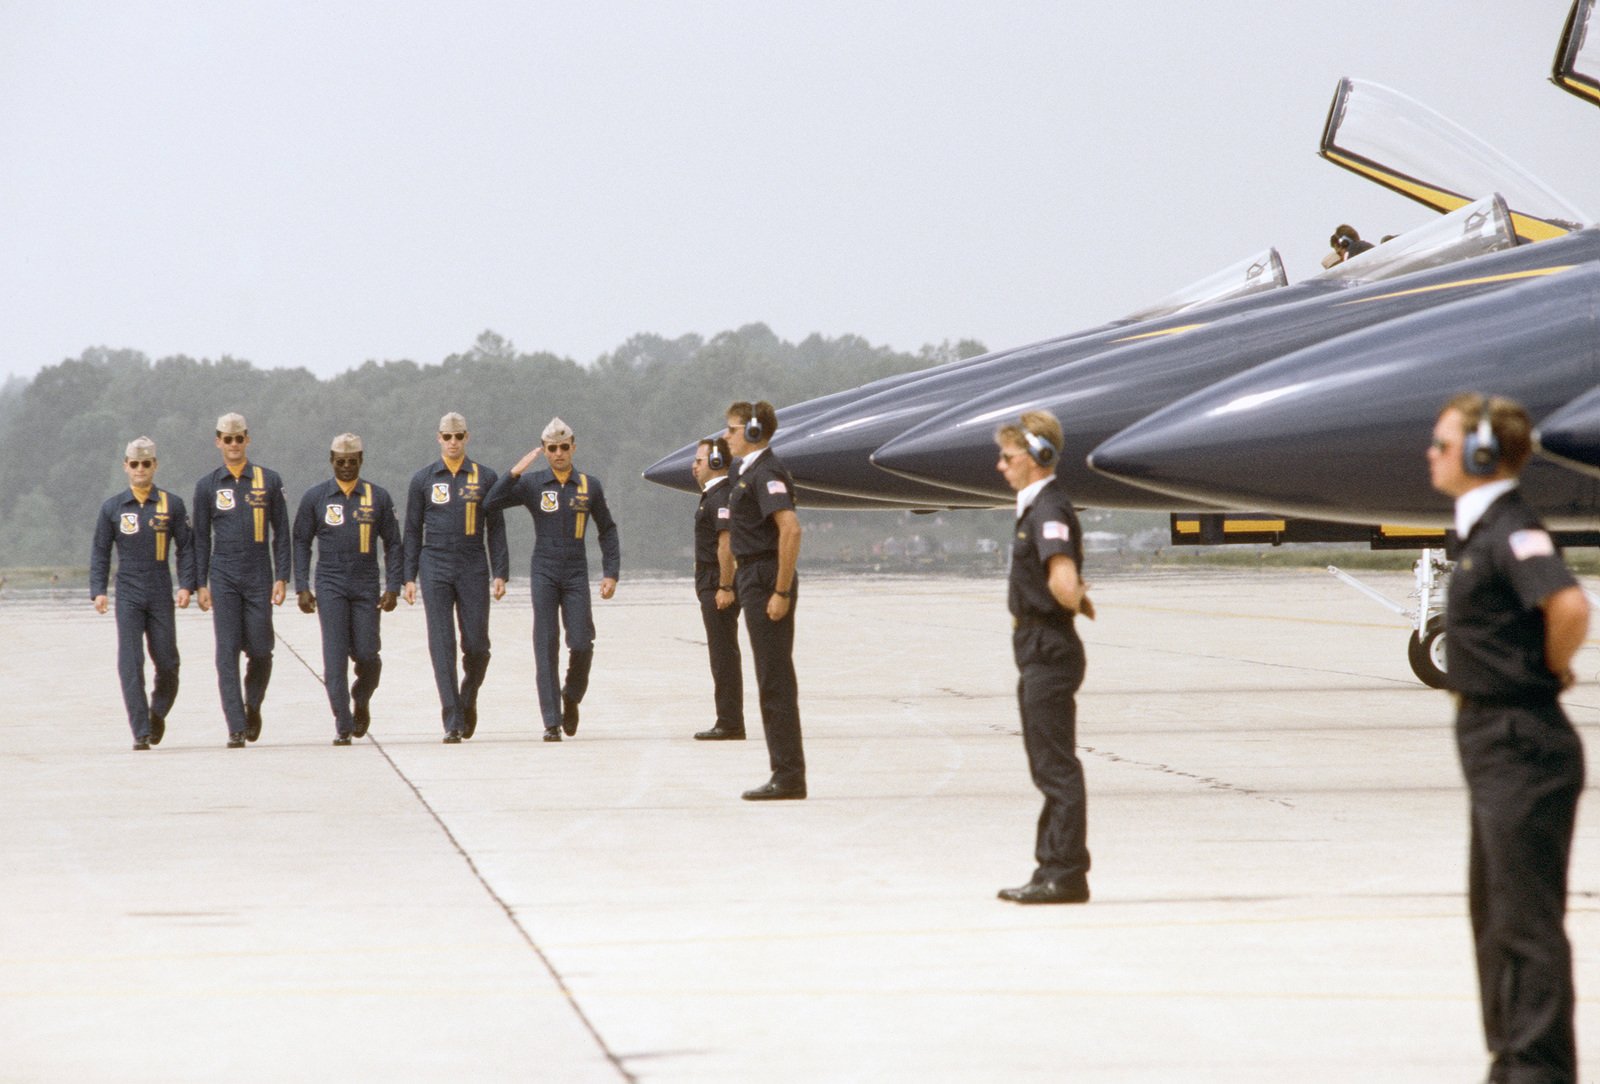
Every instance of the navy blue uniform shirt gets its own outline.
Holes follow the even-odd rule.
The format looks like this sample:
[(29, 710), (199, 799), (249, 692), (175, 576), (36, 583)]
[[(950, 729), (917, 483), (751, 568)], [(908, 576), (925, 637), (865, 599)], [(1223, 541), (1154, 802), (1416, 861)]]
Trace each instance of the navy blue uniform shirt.
[(795, 509), (793, 478), (769, 449), (751, 463), (747, 461), (738, 477), (732, 480), (732, 490), (728, 497), (731, 550), (736, 559), (743, 560), (777, 553), (779, 531), (773, 517), (776, 512)]
[(90, 564), (90, 599), (108, 594), (112, 548), (116, 548), (119, 590), (143, 586), (171, 592), (169, 557), (174, 543), (178, 550), (179, 587), (193, 591), (198, 585), (193, 535), (184, 502), (173, 493), (153, 486), (145, 501), (139, 502), (130, 488), (103, 502), (97, 518)]
[(1015, 525), (1007, 604), (1015, 619), (1070, 624), (1074, 616), (1058, 604), (1048, 585), (1048, 566), (1052, 556), (1065, 555), (1073, 561), (1081, 578), (1083, 567), (1082, 533), (1070, 499), (1060, 481), (1052, 476)]
[(696, 590), (714, 589), (720, 585), (718, 555), (719, 534), (730, 529), (731, 516), (727, 501), (732, 492), (731, 483), (726, 476), (713, 478), (701, 495), (694, 519), (694, 547)]
[(1545, 661), (1545, 615), (1540, 605), (1556, 592), (1576, 584), (1553, 540), (1516, 488), (1495, 499), (1461, 544), (1448, 589), (1445, 627), (1449, 657), (1447, 684), (1452, 691), (1478, 699), (1508, 701), (1550, 700), (1560, 692), (1561, 678), (1549, 671)]
[(196, 543), (196, 573), (201, 584), (208, 582), (213, 563), (234, 574), (264, 570), (269, 580), (290, 580), (292, 570), (288, 514), (280, 476), (274, 471), (247, 462), (237, 479), (225, 465), (199, 479), (195, 489), (193, 524)]
[(535, 558), (563, 559), (587, 562), (585, 540), (588, 524), (592, 521), (597, 529), (602, 558), (602, 577), (609, 579), (619, 579), (620, 561), (620, 540), (616, 524), (609, 510), (600, 480), (576, 470), (571, 470), (564, 482), (557, 479), (549, 466), (514, 477), (508, 474), (497, 482), (488, 500), (489, 507), (499, 510), (520, 503), (532, 513), (535, 526)]
[(509, 558), (502, 512), (484, 510), (486, 495), (498, 478), (495, 471), (466, 457), (457, 471), (452, 472), (441, 458), (416, 473), (409, 484), (404, 541), (406, 582), (417, 582), (423, 549), (442, 555), (487, 551), (492, 578), (509, 580)]
[(313, 540), (317, 546), (317, 583), (335, 580), (348, 589), (366, 589), (375, 597), (378, 593), (377, 543), (383, 542), (386, 591), (398, 593), (403, 588), (404, 550), (392, 499), (386, 490), (358, 478), (350, 494), (346, 495), (336, 479), (330, 479), (304, 493), (293, 526), (295, 585), (297, 593), (309, 590)]

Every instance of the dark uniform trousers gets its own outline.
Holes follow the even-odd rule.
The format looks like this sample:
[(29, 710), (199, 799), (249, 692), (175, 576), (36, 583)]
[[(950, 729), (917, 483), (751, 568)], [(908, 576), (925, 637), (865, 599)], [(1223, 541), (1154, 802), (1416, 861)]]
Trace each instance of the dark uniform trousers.
[(1086, 791), (1082, 765), (1076, 753), (1076, 694), (1085, 676), (1085, 656), (1080, 639), (1069, 624), (1025, 623), (1013, 631), (1014, 658), (1019, 670), (1018, 695), (1025, 749), (1033, 782), (1045, 796), (1037, 827), (1035, 884), (1048, 880), (1085, 881), (1090, 863), (1086, 840)]
[[(250, 567), (238, 568), (220, 552), (213, 554), (209, 579), (215, 640), (215, 658), (221, 700), (230, 733), (239, 734), (246, 730), (246, 705), (259, 710), (272, 673), (274, 637), (271, 604), (273, 581), (271, 569), (251, 560)], [(247, 659), (241, 696), (239, 655), (242, 650)]]
[[(352, 698), (356, 706), (367, 706), (379, 683), (382, 669), (378, 595), (370, 591), (350, 590), (338, 582), (331, 582), (318, 577), (316, 603), (321, 633), (325, 687), (335, 719), (337, 735), (349, 736), (353, 728)], [(356, 680), (352, 688), (349, 682), (347, 661), (353, 662)]]
[(776, 554), (739, 558), (735, 582), (753, 655), (763, 725), (773, 779), (780, 786), (804, 785), (806, 776), (798, 701), (797, 679), (793, 663), (794, 631), (798, 600), (798, 573), (790, 585), (789, 611), (781, 621), (770, 621), (765, 610), (776, 584), (778, 561)]
[(1571, 951), (1563, 926), (1567, 892), (1567, 872), (1578, 799), (1585, 780), (1582, 744), (1557, 701), (1494, 702), (1462, 697), (1457, 713), (1457, 742), (1470, 796), (1471, 825), (1469, 895), (1485, 1032), (1494, 1061), (1491, 1081), (1575, 1082), (1577, 1078)]
[[(166, 717), (174, 704), (179, 687), (180, 662), (175, 629), (175, 616), (171, 582), (167, 576), (147, 577), (135, 588), (129, 582), (132, 577), (119, 575), (115, 606), (115, 617), (118, 634), (118, 669), (123, 698), (131, 730), (136, 739), (147, 740), (150, 733), (150, 715)], [(151, 694), (147, 697), (144, 679), (145, 642), (154, 666), (154, 682)]]
[[(530, 572), (530, 587), (534, 616), (533, 634), (538, 699), (545, 728), (560, 726), (563, 695), (580, 702), (586, 693), (592, 664), (594, 636), (587, 563), (580, 542), (574, 552), (549, 555), (536, 552)], [(569, 658), (564, 681), (558, 681), (561, 635), (564, 627)]]
[[(490, 573), (481, 541), (473, 536), (471, 546), (455, 549), (430, 547), (422, 549), (419, 576), (427, 622), (429, 646), (441, 707), (442, 720), (446, 731), (463, 730), (466, 708), (475, 704), (490, 661), (489, 615), (490, 605)], [(460, 681), (458, 685), (456, 664), (458, 623), (462, 660)]]
[[(743, 732), (745, 726), (743, 706), (742, 660), (738, 639), (739, 607), (735, 604), (719, 611), (716, 605), (718, 567), (710, 566), (709, 586), (699, 586), (697, 591), (707, 642), (711, 674), (713, 678), (717, 727)], [(697, 583), (706, 580), (697, 567)]]

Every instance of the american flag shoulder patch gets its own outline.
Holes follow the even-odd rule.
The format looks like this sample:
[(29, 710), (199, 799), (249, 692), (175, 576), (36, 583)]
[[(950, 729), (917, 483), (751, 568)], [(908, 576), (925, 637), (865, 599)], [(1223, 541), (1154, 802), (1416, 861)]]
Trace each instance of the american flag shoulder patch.
[(1546, 531), (1537, 529), (1525, 529), (1511, 533), (1508, 540), (1511, 551), (1517, 560), (1525, 560), (1534, 557), (1554, 556), (1555, 550), (1552, 538)]
[(1063, 521), (1044, 521), (1041, 526), (1041, 535), (1043, 539), (1050, 540), (1070, 541), (1070, 527)]
[(728, 507), (724, 506), (717, 510), (716, 518), (719, 520), (726, 520), (731, 518), (731, 511)]
[(768, 494), (781, 494), (787, 492), (787, 486), (783, 481), (776, 479), (768, 480), (767, 487)]

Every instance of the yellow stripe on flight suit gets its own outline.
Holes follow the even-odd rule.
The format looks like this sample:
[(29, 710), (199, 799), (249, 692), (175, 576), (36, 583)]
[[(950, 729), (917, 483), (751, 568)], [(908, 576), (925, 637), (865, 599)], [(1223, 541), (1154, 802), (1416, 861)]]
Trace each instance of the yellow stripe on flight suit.
[[(583, 511), (575, 514), (575, 538), (580, 539), (584, 537), (586, 515)], [(582, 495), (587, 495), (587, 476), (581, 472), (578, 476), (577, 494)]]
[[(359, 526), (359, 545), (361, 554), (367, 554), (371, 552), (371, 523), (362, 521)], [(364, 483), (363, 494), (359, 502), (362, 508), (372, 508), (372, 488), (370, 483)]]
[[(464, 534), (469, 537), (476, 534), (478, 502), (474, 500), (470, 500), (465, 503), (464, 518)], [(474, 463), (469, 473), (469, 483), (475, 488), (478, 482), (478, 465)]]
[[(258, 499), (253, 508), (253, 517), (255, 541), (259, 543), (265, 542), (266, 524), (266, 508), (264, 499)], [(263, 469), (257, 466), (253, 468), (252, 488), (255, 493), (260, 494), (264, 493), (264, 482)]]
[[(159, 563), (164, 563), (167, 559), (166, 555), (168, 536), (168, 530), (164, 528), (158, 528), (155, 533), (155, 560)], [(167, 494), (163, 491), (158, 494), (157, 505), (157, 512), (162, 522), (166, 522), (164, 518), (167, 512)]]

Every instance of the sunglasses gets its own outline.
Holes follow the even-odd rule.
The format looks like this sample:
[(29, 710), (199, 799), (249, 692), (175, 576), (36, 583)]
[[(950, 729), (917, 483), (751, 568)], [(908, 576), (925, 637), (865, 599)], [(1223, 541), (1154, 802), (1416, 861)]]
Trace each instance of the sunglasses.
[(1430, 448), (1435, 451), (1440, 452), (1445, 452), (1449, 450), (1451, 446), (1450, 442), (1443, 439), (1435, 438), (1430, 443)]
[(248, 439), (247, 434), (232, 434), (228, 435), (221, 435), (220, 438), (223, 443), (228, 445), (245, 443)]
[(565, 452), (571, 450), (572, 444), (568, 442), (557, 444), (545, 444), (546, 452)]
[(1027, 456), (1026, 452), (1001, 451), (999, 454), (1000, 459), (1007, 464), (1011, 463), (1014, 459)]
[(148, 469), (155, 466), (155, 460), (151, 459), (143, 460), (126, 460), (127, 465), (131, 468), (140, 469)]
[(450, 441), (464, 441), (468, 435), (464, 432), (457, 433), (440, 433), (441, 440)]
[(332, 461), (334, 466), (340, 466), (359, 465), (362, 461), (359, 456), (353, 456), (349, 457), (335, 457)]

